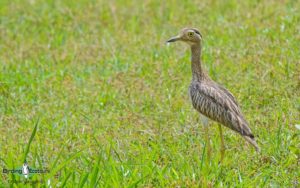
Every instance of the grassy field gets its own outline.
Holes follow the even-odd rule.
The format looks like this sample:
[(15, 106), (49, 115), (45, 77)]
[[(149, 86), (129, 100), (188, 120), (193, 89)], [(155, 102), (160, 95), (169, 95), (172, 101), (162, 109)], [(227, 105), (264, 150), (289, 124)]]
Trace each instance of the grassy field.
[[(0, 127), (0, 160), (1, 168), (13, 169), (22, 166), (25, 158), (30, 167), (37, 169), (49, 169), (50, 173), (33, 175), (28, 183), (38, 180), (44, 182), (34, 186), (61, 187), (207, 187), (300, 187), (300, 131), (295, 126), (300, 123), (300, 1), (275, 1), (188, 1), (172, 0), (167, 2), (159, 1), (112, 1), (80, 0), (76, 1), (0, 0)], [(191, 78), (189, 46), (179, 43), (167, 47), (164, 42), (185, 27), (198, 27), (203, 36), (203, 65), (211, 77), (229, 89), (237, 98), (262, 150), (261, 156), (238, 135), (225, 128), (226, 155), (223, 163), (219, 164), (220, 139), (216, 122), (211, 124), (210, 131), (213, 152), (210, 163), (205, 154), (205, 135), (198, 113), (193, 109), (188, 97), (188, 88)], [(18, 187), (24, 186), (24, 177), (13, 174), (4, 174), (1, 169), (1, 187), (9, 186)]]

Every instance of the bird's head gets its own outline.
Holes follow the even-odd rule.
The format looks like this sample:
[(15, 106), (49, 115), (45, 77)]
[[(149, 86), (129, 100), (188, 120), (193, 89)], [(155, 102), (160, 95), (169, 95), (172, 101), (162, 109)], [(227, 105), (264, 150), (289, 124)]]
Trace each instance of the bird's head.
[(181, 41), (188, 43), (191, 46), (196, 44), (200, 44), (201, 40), (202, 40), (202, 36), (198, 29), (192, 28), (185, 28), (181, 30), (181, 31), (178, 36), (173, 37), (166, 41), (168, 43), (172, 42)]

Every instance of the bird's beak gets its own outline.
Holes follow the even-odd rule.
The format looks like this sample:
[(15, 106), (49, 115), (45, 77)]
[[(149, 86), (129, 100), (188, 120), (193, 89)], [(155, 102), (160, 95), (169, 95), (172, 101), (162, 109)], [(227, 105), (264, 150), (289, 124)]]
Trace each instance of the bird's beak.
[(177, 41), (181, 39), (180, 36), (176, 36), (174, 37), (173, 37), (166, 41), (168, 43)]

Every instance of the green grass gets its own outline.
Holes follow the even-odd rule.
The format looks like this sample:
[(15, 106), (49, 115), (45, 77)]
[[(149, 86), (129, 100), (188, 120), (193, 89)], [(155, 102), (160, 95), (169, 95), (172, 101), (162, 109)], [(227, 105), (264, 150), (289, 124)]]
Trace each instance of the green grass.
[[(51, 186), (82, 187), (173, 187), (298, 187), (300, 174), (300, 134), (295, 125), (300, 123), (300, 5), (299, 1), (207, 1), (196, 2), (192, 1), (110, 1), (82, 0), (76, 1), (0, 0), (0, 127), (0, 167), (9, 169), (21, 166), (25, 157), (30, 166), (36, 168), (48, 168), (51, 173), (32, 176), (32, 180), (50, 181)], [(262, 154), (258, 155), (240, 136), (227, 129), (224, 133), (227, 150), (223, 163), (219, 165), (220, 140), (216, 123), (210, 125), (213, 153), (210, 165), (204, 155), (205, 141), (204, 127), (200, 124), (198, 113), (192, 108), (187, 91), (191, 78), (189, 46), (179, 43), (167, 47), (164, 42), (188, 25), (199, 28), (203, 36), (203, 65), (212, 78), (226, 87), (236, 96), (262, 149)], [(8, 186), (12, 180), (23, 180), (21, 176), (1, 173), (0, 186)], [(19, 184), (11, 184), (13, 188), (23, 186)]]

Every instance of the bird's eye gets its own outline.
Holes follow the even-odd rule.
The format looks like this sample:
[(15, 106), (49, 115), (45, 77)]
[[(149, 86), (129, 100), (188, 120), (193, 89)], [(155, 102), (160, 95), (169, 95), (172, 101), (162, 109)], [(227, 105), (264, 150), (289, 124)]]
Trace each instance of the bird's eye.
[(188, 36), (191, 37), (195, 34), (192, 32), (188, 32)]

